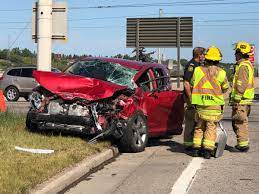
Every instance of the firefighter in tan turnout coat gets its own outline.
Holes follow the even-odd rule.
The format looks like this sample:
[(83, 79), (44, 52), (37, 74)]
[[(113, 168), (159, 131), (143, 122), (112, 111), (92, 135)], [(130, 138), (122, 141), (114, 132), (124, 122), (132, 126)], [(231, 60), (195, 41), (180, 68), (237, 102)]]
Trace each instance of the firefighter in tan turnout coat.
[(196, 108), (196, 122), (197, 122), (194, 133), (193, 144), (193, 148), (192, 155), (195, 157), (202, 155), (204, 158), (209, 159), (213, 150), (215, 149), (216, 132), (217, 123), (222, 119), (224, 102), (223, 92), (226, 92), (229, 86), (225, 71), (221, 68), (217, 66), (222, 59), (222, 55), (220, 51), (217, 47), (211, 46), (205, 53), (205, 60), (203, 68), (202, 66), (196, 68), (192, 79), (193, 86), (191, 100), (192, 98), (192, 103)]
[(237, 140), (236, 151), (245, 152), (249, 150), (248, 122), (248, 118), (253, 98), (254, 100), (254, 69), (251, 63), (248, 59), (251, 52), (251, 45), (246, 42), (238, 42), (235, 47), (235, 55), (237, 63), (236, 62), (235, 73), (233, 80), (233, 86), (230, 99), (230, 102), (232, 106), (232, 123), (233, 129), (236, 134)]

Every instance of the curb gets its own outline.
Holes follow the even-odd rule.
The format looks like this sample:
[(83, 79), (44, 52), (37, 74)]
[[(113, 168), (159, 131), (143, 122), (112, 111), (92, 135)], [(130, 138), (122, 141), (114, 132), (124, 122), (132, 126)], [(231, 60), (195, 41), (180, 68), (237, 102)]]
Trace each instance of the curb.
[(29, 191), (30, 194), (55, 193), (57, 193), (61, 191), (72, 184), (73, 183), (83, 177), (88, 173), (95, 169), (99, 166), (108, 161), (116, 157), (119, 153), (118, 148), (114, 147), (111, 147), (111, 148), (105, 151), (90, 158), (87, 158), (82, 161), (75, 166), (67, 169), (64, 171), (56, 175), (45, 182), (42, 183), (38, 185), (33, 189)]

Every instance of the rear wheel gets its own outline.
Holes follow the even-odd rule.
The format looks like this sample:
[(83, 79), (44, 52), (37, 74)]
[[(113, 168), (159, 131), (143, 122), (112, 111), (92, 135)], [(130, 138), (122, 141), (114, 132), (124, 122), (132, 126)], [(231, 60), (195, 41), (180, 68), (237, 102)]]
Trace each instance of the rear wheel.
[(19, 99), (20, 93), (19, 95), (19, 91), (15, 86), (12, 86), (8, 87), (5, 91), (5, 95), (7, 100), (10, 101), (17, 101)]
[(145, 115), (141, 112), (136, 112), (128, 121), (127, 126), (128, 126), (126, 130), (124, 132), (123, 130), (123, 135), (121, 139), (119, 140), (118, 145), (119, 149), (123, 152), (139, 152), (144, 151), (148, 141), (148, 132), (147, 121)]

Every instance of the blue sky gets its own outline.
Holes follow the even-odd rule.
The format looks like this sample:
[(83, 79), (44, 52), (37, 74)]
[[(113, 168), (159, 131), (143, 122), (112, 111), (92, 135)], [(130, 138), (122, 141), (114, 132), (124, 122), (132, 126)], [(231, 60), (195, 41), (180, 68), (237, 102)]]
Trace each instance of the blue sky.
[[(156, 17), (159, 13), (159, 8), (163, 9), (164, 16), (168, 17), (185, 16), (192, 16), (194, 20), (194, 29), (193, 46), (200, 46), (207, 47), (214, 45), (220, 48), (223, 54), (223, 62), (234, 62), (233, 50), (232, 43), (243, 40), (252, 43), (256, 45), (256, 53), (258, 57), (259, 41), (259, 10), (259, 0), (247, 0), (243, 1), (237, 0), (201, 0), (177, 0), (173, 1), (165, 0), (143, 0), (141, 1), (133, 0), (67, 0), (69, 8), (96, 6), (102, 5), (106, 6), (111, 5), (164, 3), (191, 2), (193, 5), (185, 5), (161, 6), (135, 8), (83, 9), (69, 9), (68, 19), (73, 21), (69, 21), (68, 38), (68, 43), (57, 43), (53, 44), (53, 52), (69, 54), (90, 54), (98, 56), (110, 56), (120, 53), (127, 54), (131, 54), (132, 48), (126, 48), (126, 17), (144, 17)], [(2, 0), (0, 10), (0, 49), (7, 48), (9, 44), (15, 47), (28, 48), (32, 50), (36, 50), (36, 45), (31, 39), (31, 30), (27, 29), (22, 32), (22, 28), (26, 27), (26, 22), (31, 21), (31, 9), (35, 0)], [(175, 49), (161, 49), (166, 58), (176, 58), (177, 54)], [(181, 50), (181, 58), (191, 59), (191, 49), (185, 48)], [(244, 4), (230, 4), (204, 5), (204, 3), (222, 3), (232, 2), (236, 3), (249, 2), (255, 2)], [(81, 20), (77, 19), (102, 18), (106, 17), (120, 17), (118, 18)], [(155, 49), (147, 49), (150, 51), (157, 50)], [(27, 28), (31, 28), (30, 23)], [(106, 28), (98, 28), (104, 26)]]

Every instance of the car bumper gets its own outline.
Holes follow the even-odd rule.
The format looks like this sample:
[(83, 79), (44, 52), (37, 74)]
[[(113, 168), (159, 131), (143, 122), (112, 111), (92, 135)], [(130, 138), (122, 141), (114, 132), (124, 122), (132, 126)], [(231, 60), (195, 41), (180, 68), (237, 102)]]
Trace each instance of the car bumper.
[(93, 128), (95, 124), (92, 118), (86, 117), (66, 115), (52, 115), (44, 113), (30, 112), (31, 117), (33, 123), (37, 124), (38, 128), (41, 129), (47, 129), (56, 130), (54, 129), (61, 130), (65, 130), (83, 132), (91, 134), (94, 132)]

